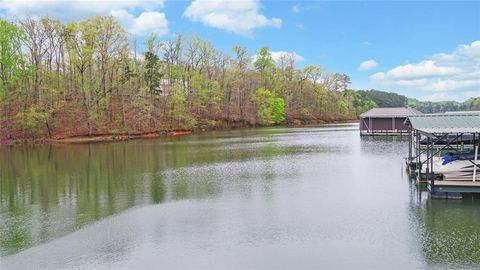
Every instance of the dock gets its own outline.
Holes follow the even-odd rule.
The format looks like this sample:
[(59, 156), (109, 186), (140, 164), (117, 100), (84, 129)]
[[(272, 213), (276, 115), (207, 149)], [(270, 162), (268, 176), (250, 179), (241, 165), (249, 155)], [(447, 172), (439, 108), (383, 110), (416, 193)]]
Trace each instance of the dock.
[(408, 116), (415, 115), (421, 115), (422, 113), (417, 110), (413, 108), (374, 108), (360, 115), (360, 123), (359, 127), (361, 136), (407, 136), (409, 133), (409, 129), (407, 125), (406, 127), (405, 121)]
[[(452, 199), (457, 199), (462, 198), (462, 194), (469, 193), (480, 193), (480, 166), (479, 160), (477, 160), (480, 136), (480, 113), (476, 112), (463, 112), (452, 114), (433, 114), (413, 115), (406, 118), (405, 123), (409, 128), (409, 150), (408, 157), (405, 159), (408, 172), (415, 175), (417, 184), (426, 184), (429, 192), (433, 198)], [(464, 160), (469, 165), (467, 171), (462, 173), (441, 171), (441, 164), (436, 163), (445, 155), (459, 155), (467, 150), (474, 151), (474, 160)]]

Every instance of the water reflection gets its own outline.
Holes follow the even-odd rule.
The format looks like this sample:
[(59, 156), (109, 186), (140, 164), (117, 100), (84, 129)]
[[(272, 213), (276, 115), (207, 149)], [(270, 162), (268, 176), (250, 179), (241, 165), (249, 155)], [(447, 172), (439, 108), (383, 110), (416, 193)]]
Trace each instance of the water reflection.
[(480, 227), (480, 195), (464, 194), (462, 200), (452, 200), (434, 199), (430, 198), (425, 184), (417, 186), (414, 183), (415, 179), (411, 176), (410, 180), (412, 193), (411, 194), (411, 213), (412, 233), (418, 238), (420, 247), (425, 265), (429, 268), (436, 269), (456, 269), (460, 268), (465, 269), (477, 269), (480, 265)]
[(423, 187), (418, 188), (402, 170), (402, 158), (406, 155), (408, 143), (404, 138), (378, 137), (359, 137), (356, 126), (347, 125), (322, 128), (275, 128), (208, 133), (175, 138), (102, 144), (1, 148), (0, 166), (0, 253), (4, 269), (68, 268), (89, 269), (134, 269), (142, 268), (188, 269), (192, 268), (221, 269), (241, 268), (292, 269), (363, 269), (474, 268), (480, 266), (479, 198), (468, 197), (460, 201), (431, 200)]
[[(289, 142), (287, 138), (271, 138), (277, 134), (285, 134), (284, 129), (261, 129), (257, 131), (251, 130), (188, 136), (181, 138), (168, 138), (153, 140), (83, 145), (67, 145), (1, 148), (0, 173), (0, 255), (8, 255), (28, 247), (60, 236), (80, 228), (88, 224), (137, 205), (159, 203), (169, 200), (198, 199), (214, 196), (235, 185), (249, 185), (244, 182), (259, 178), (269, 182), (282, 175), (294, 177), (295, 168), (278, 168), (270, 163), (273, 159), (319, 150)], [(242, 183), (230, 183), (239, 178)]]
[(436, 267), (440, 266), (453, 267), (465, 266), (478, 267), (480, 264), (480, 200), (469, 200), (469, 197), (459, 201), (451, 201), (429, 200), (426, 206), (425, 212), (421, 218), (425, 225), (423, 233), (423, 250), (428, 264)]
[(404, 148), (408, 145), (408, 137), (402, 136), (361, 136), (361, 143), (360, 147), (363, 154), (374, 155), (378, 156), (379, 155), (395, 155), (400, 153), (405, 155), (405, 150), (408, 156), (408, 148)]

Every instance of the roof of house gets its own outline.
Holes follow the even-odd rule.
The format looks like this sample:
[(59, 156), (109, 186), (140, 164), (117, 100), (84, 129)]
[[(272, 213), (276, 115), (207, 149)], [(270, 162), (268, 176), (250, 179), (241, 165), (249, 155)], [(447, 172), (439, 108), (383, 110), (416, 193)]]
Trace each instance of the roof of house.
[(374, 108), (360, 115), (362, 116), (359, 117), (365, 118), (369, 117), (370, 118), (382, 118), (401, 117), (406, 117), (412, 115), (417, 115), (422, 114), (421, 112), (414, 108), (408, 107), (397, 107), (395, 108)]
[(480, 114), (477, 112), (462, 112), (464, 113), (442, 114), (427, 114), (410, 116), (406, 119), (405, 123), (413, 128), (422, 132), (430, 134), (435, 133), (480, 133)]

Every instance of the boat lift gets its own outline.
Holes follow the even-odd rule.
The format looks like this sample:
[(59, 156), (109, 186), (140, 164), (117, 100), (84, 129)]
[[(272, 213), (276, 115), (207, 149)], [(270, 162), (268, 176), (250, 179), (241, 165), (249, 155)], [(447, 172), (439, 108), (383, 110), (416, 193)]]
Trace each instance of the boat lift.
[[(477, 158), (480, 135), (480, 112), (448, 114), (429, 114), (410, 116), (405, 120), (405, 124), (410, 127), (409, 134), (409, 154), (406, 160), (408, 171), (416, 174), (417, 183), (426, 183), (430, 193), (433, 197), (442, 198), (461, 198), (461, 193), (480, 193), (480, 182), (477, 176), (477, 172), (480, 168)], [(434, 157), (443, 155), (447, 153), (461, 153), (466, 149), (474, 149), (475, 153), (474, 160), (471, 161), (473, 169), (473, 178), (463, 177), (453, 179), (445, 177), (443, 174), (436, 172), (434, 165)]]

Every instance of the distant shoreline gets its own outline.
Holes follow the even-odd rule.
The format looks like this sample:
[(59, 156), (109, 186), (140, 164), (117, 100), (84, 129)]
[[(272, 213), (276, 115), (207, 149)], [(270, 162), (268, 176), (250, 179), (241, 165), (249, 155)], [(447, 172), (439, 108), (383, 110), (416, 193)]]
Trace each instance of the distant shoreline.
[(351, 120), (330, 121), (328, 122), (320, 121), (300, 124), (288, 123), (281, 125), (267, 126), (253, 125), (231, 126), (232, 127), (226, 126), (218, 128), (208, 128), (200, 129), (202, 128), (187, 130), (177, 130), (165, 131), (167, 130), (130, 134), (125, 133), (103, 134), (95, 134), (90, 136), (86, 135), (77, 135), (64, 137), (60, 137), (27, 139), (0, 140), (0, 146), (5, 145), (9, 146), (18, 145), (37, 145), (60, 144), (82, 144), (106, 142), (112, 142), (143, 139), (153, 139), (165, 137), (175, 137), (214, 131), (224, 131), (242, 129), (252, 129), (272, 127), (306, 127), (314, 125), (346, 124), (350, 123), (353, 124), (359, 122), (356, 120)]

